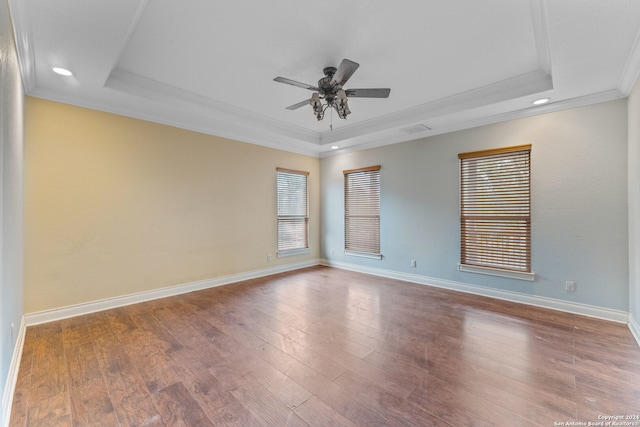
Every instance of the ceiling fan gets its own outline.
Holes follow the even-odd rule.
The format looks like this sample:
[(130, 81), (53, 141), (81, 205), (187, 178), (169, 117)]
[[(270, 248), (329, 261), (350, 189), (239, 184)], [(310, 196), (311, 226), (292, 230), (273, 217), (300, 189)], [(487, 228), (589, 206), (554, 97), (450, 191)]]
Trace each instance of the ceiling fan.
[[(348, 98), (352, 97), (371, 98), (387, 98), (390, 93), (390, 88), (347, 89), (343, 89), (343, 87), (359, 66), (359, 64), (344, 58), (338, 68), (332, 67), (326, 67), (323, 71), (325, 76), (318, 81), (317, 87), (282, 77), (276, 77), (274, 81), (299, 87), (313, 91), (311, 98), (292, 105), (285, 108), (288, 110), (294, 110), (308, 104), (311, 105), (318, 121), (323, 119), (326, 108), (334, 108), (340, 119), (345, 119), (351, 112), (348, 106)], [(321, 103), (324, 99), (325, 104)]]

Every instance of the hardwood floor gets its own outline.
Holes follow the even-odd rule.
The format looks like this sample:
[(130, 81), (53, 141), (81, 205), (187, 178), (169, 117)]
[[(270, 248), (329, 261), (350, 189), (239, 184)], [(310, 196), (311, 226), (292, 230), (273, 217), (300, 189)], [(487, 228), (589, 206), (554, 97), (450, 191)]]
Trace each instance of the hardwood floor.
[(10, 426), (78, 425), (83, 426), (286, 426), (552, 426), (573, 421), (598, 423), (603, 416), (640, 415), (640, 349), (625, 325), (325, 267), (316, 267), (87, 315), (28, 328), (12, 408)]

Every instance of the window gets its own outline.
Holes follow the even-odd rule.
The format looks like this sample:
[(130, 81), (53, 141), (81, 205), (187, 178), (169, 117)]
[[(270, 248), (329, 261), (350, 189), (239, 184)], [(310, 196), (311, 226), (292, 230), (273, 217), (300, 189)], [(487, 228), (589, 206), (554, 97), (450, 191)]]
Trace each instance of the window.
[(380, 166), (372, 166), (364, 168), (344, 171), (345, 193), (345, 254), (356, 255), (381, 259), (380, 248)]
[(308, 213), (307, 182), (308, 172), (289, 170), (277, 167), (277, 207), (278, 229), (278, 256), (285, 256), (308, 252), (309, 248), (308, 233)]
[(530, 145), (459, 154), (460, 163), (461, 215), (461, 253), (460, 270), (497, 275), (528, 280), (533, 280), (534, 276), (531, 269), (530, 168)]

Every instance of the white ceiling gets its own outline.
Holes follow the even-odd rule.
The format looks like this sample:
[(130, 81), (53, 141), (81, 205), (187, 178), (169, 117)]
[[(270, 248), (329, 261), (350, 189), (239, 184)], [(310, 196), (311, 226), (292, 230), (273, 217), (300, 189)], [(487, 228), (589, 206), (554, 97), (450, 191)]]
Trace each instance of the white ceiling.
[[(408, 0), (400, 2), (381, 0), (328, 0), (228, 1), (194, 0), (9, 0), (25, 89), (29, 95), (112, 112), (253, 143), (318, 156), (352, 150), (389, 144), (464, 128), (627, 96), (640, 69), (640, 0)], [(323, 121), (317, 122), (309, 105), (290, 112), (285, 107), (311, 97), (308, 90), (272, 81), (277, 75), (316, 86), (325, 66), (337, 66), (344, 57), (361, 64), (345, 88), (392, 88), (389, 99), (352, 98), (349, 102), (352, 113), (345, 121), (327, 113)], [(51, 72), (51, 66), (62, 66), (75, 72), (67, 79)], [(552, 101), (536, 108), (530, 102), (545, 96)]]

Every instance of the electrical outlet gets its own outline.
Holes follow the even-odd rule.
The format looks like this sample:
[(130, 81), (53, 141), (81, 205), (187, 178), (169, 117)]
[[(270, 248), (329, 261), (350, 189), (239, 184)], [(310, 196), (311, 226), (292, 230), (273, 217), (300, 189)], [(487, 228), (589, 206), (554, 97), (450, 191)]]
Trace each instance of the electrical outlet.
[(576, 286), (575, 282), (571, 281), (566, 281), (565, 284), (565, 290), (569, 292), (575, 292), (576, 290)]
[(410, 263), (411, 267), (415, 268), (416, 266), (416, 260), (411, 260)]
[(333, 257), (334, 253), (334, 249), (331, 249), (330, 253)]
[(272, 255), (270, 254), (268, 255), (267, 256), (267, 261), (270, 262), (272, 261)]

